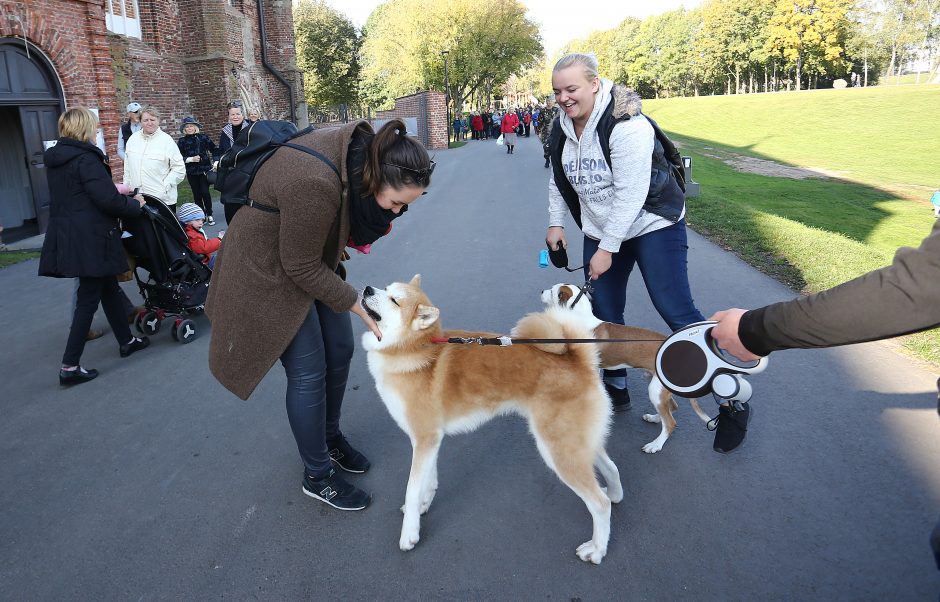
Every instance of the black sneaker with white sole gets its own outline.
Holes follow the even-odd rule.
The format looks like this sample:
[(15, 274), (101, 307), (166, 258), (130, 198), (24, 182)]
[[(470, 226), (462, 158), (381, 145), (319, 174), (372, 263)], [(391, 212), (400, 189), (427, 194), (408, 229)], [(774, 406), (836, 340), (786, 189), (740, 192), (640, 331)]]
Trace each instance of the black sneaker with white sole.
[(341, 433), (338, 436), (327, 441), (330, 458), (335, 464), (345, 471), (356, 474), (360, 474), (365, 472), (369, 469), (371, 465), (369, 461), (363, 454), (352, 447)]
[(629, 391), (625, 388), (622, 389), (605, 382), (604, 385), (607, 392), (611, 400), (612, 408), (614, 412), (623, 412), (631, 409), (631, 401)]
[(719, 415), (707, 424), (708, 429), (716, 431), (713, 446), (714, 451), (726, 454), (736, 449), (745, 439), (751, 414), (751, 409), (748, 402), (739, 403), (735, 402), (736, 408), (729, 405), (719, 405)]
[(317, 479), (305, 473), (302, 489), (305, 494), (340, 510), (349, 511), (356, 511), (365, 509), (371, 503), (371, 495), (359, 489), (343, 479), (332, 467), (327, 476), (321, 479)]

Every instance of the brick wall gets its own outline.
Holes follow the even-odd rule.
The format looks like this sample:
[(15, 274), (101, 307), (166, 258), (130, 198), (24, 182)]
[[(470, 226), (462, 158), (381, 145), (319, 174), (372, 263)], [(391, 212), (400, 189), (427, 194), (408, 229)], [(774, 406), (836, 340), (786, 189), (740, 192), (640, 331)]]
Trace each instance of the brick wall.
[[(103, 0), (0, 0), (0, 36), (26, 37), (48, 57), (61, 81), (67, 107), (80, 105), (98, 108), (108, 154), (116, 158), (117, 136), (127, 102), (135, 101), (156, 106), (161, 111), (163, 129), (177, 138), (181, 119), (190, 114), (203, 124), (203, 131), (217, 140), (222, 127), (227, 123), (227, 103), (238, 98), (247, 107), (259, 108), (267, 119), (289, 119), (291, 113), (287, 90), (262, 64), (257, 8), (255, 1), (231, 0), (139, 0), (141, 39), (109, 33), (106, 26)], [(296, 68), (291, 0), (264, 0), (268, 61), (294, 85), (298, 121), (306, 125), (306, 110), (302, 100), (302, 73)], [(117, 179), (121, 176), (122, 166), (117, 159), (112, 164)], [(129, 12), (134, 2), (124, 0)]]
[(417, 136), (428, 149), (448, 149), (447, 118), (445, 95), (440, 92), (430, 90), (395, 99), (395, 109), (376, 112), (376, 119), (385, 119), (411, 117), (417, 118), (419, 131)]

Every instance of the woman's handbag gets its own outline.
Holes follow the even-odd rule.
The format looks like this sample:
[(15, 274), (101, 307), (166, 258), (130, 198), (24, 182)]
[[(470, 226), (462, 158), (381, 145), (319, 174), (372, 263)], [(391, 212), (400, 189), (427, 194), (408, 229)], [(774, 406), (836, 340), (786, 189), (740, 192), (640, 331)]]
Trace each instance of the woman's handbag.
[(497, 144), (500, 145), (504, 145), (504, 137), (501, 133), (497, 140)]
[(205, 173), (207, 179), (210, 186), (214, 185), (216, 181), (217, 171), (213, 169)]

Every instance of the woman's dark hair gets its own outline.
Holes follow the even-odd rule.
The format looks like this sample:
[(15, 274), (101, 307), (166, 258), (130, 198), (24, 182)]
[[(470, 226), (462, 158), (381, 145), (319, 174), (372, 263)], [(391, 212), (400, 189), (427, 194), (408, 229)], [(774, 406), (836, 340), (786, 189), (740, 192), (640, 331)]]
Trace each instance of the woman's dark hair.
[(430, 185), (430, 178), (434, 165), (423, 145), (407, 134), (405, 123), (400, 119), (392, 119), (381, 127), (371, 141), (362, 173), (362, 186), (364, 191), (373, 196), (384, 186), (389, 186), (397, 190), (407, 186), (418, 186), (424, 188)]

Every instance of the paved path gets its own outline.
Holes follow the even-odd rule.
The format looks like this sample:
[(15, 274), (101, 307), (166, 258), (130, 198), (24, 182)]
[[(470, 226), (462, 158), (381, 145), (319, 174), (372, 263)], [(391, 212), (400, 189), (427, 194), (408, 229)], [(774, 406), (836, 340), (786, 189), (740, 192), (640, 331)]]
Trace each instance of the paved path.
[[(361, 352), (355, 356), (344, 412), (344, 432), (373, 460), (373, 469), (355, 481), (375, 494), (374, 505), (362, 513), (335, 512), (300, 494), (301, 466), (285, 415), (283, 370), (276, 365), (248, 403), (223, 390), (207, 372), (208, 322), (198, 340), (182, 347), (161, 331), (149, 350), (122, 361), (110, 336), (88, 344), (82, 361), (103, 373), (94, 383), (60, 391), (55, 372), (65, 342), (71, 282), (37, 278), (35, 260), (0, 271), (0, 599), (111, 599), (574, 600), (937, 599), (940, 574), (932, 564), (926, 538), (940, 511), (940, 432), (933, 375), (881, 343), (827, 351), (775, 353), (767, 372), (753, 379), (755, 415), (748, 440), (738, 453), (725, 457), (711, 451), (711, 436), (685, 404), (676, 415), (681, 427), (660, 453), (650, 457), (639, 450), (659, 429), (642, 422), (644, 381), (637, 373), (629, 377), (636, 409), (616, 418), (607, 449), (622, 473), (626, 500), (614, 509), (610, 552), (601, 567), (584, 565), (573, 550), (590, 535), (590, 517), (580, 501), (543, 465), (521, 418), (499, 418), (474, 434), (446, 438), (440, 457), (440, 491), (423, 523), (422, 540), (410, 554), (397, 549), (410, 446), (377, 398)], [(513, 157), (490, 141), (438, 153), (434, 185), (368, 256), (355, 256), (348, 267), (353, 285), (382, 285), (421, 273), (430, 296), (442, 310), (445, 326), (506, 331), (522, 314), (539, 308), (538, 291), (565, 278), (556, 270), (536, 267), (546, 219), (546, 179), (538, 141), (522, 138)], [(791, 297), (793, 293), (693, 233), (690, 242), (690, 268), (696, 301), (705, 314), (733, 305), (752, 306)], [(638, 279), (630, 286), (628, 315), (634, 324), (663, 329)]]

